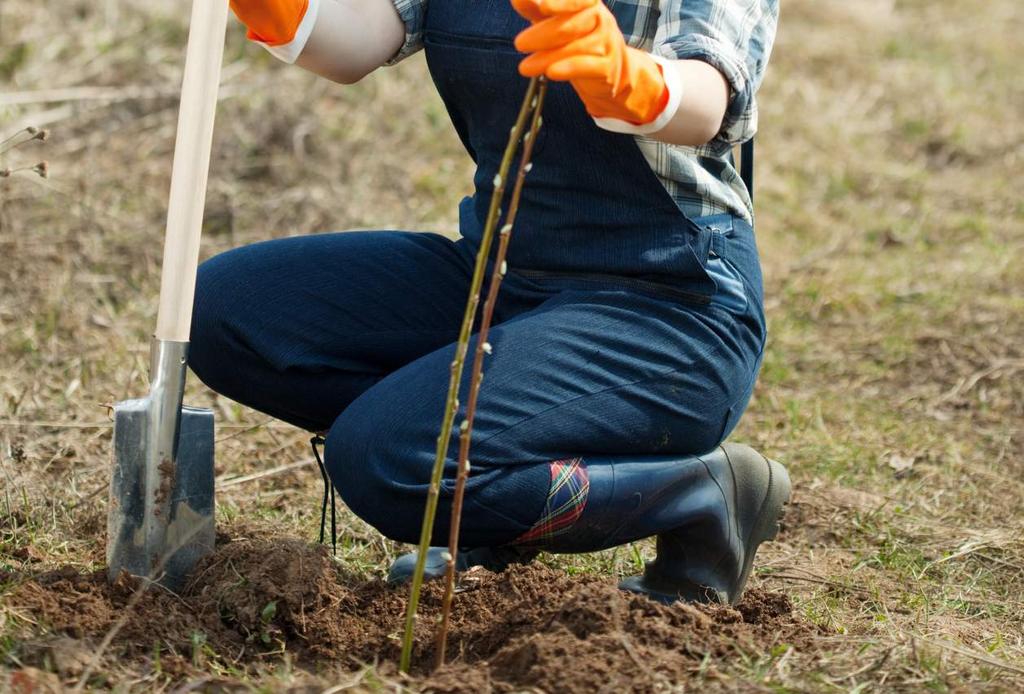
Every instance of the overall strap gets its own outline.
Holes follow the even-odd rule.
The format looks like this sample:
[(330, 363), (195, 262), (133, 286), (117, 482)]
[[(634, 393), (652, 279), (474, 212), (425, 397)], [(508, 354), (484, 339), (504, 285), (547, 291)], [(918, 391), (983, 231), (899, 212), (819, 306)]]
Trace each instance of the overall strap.
[(741, 178), (746, 186), (752, 203), (754, 200), (754, 170), (755, 144), (753, 138), (742, 145), (741, 154)]

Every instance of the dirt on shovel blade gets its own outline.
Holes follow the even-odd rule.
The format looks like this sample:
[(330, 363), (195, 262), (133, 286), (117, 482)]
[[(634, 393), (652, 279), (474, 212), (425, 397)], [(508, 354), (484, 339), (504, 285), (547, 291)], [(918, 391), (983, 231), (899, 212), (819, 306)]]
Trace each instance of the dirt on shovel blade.
[[(241, 685), (243, 678), (285, 663), (303, 674), (311, 687), (325, 685), (375, 664), (373, 677), (387, 682), (402, 680), (396, 669), (408, 590), (388, 588), (382, 581), (362, 582), (347, 576), (325, 548), (292, 539), (259, 537), (227, 542), (201, 564), (181, 597), (154, 587), (139, 596), (137, 583), (126, 577), (109, 586), (102, 572), (82, 575), (66, 569), (32, 577), (7, 577), (21, 583), (7, 595), (32, 632), (21, 658), (26, 666), (57, 673), (64, 685), (74, 684), (92, 668), (92, 686), (117, 686), (119, 665), (146, 666), (174, 684), (198, 681), (217, 663)], [(437, 583), (426, 587), (419, 621), (413, 678), (402, 683), (409, 688), (443, 692), (518, 691), (529, 689), (552, 692), (665, 691), (682, 682), (731, 689), (729, 674), (708, 665), (710, 660), (757, 659), (813, 637), (817, 630), (795, 617), (789, 600), (783, 595), (751, 589), (738, 607), (665, 605), (619, 591), (608, 577), (572, 576), (539, 564), (495, 574), (478, 569), (464, 576), (454, 606), (447, 667), (432, 673), (433, 633), (441, 597)], [(97, 644), (114, 629), (118, 630), (106, 651), (95, 664)], [(231, 677), (214, 684), (231, 688)]]

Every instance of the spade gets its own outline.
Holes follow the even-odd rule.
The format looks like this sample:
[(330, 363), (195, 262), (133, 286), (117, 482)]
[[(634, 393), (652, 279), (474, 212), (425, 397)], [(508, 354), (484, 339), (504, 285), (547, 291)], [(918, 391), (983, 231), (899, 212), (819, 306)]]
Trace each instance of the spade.
[(196, 562), (214, 548), (213, 412), (183, 406), (188, 346), (212, 139), (228, 12), (227, 1), (193, 0), (170, 189), (157, 326), (151, 346), (150, 391), (146, 397), (118, 403), (114, 410), (114, 449), (108, 520), (107, 559), (110, 580), (125, 572), (179, 591)]

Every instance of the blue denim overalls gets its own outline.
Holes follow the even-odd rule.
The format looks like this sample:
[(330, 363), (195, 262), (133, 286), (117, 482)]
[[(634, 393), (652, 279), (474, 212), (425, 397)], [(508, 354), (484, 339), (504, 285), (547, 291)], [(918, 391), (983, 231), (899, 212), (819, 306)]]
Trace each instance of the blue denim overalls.
[[(544, 126), (533, 157), (534, 165), (525, 190), (508, 264), (527, 277), (613, 275), (655, 281), (706, 297), (716, 289), (704, 269), (712, 244), (712, 229), (686, 220), (653, 171), (633, 138), (598, 129), (569, 84), (552, 84), (544, 114)], [(425, 50), (432, 76), (462, 140), (478, 167), (475, 178), (476, 194), (461, 206), (461, 235), (473, 241), (479, 239), (490, 200), (493, 183), (508, 136), (508, 123), (513, 119), (525, 92), (526, 82), (516, 69), (523, 56), (513, 48), (512, 38), (527, 25), (505, 0), (447, 0), (430, 4), (426, 17)], [(759, 284), (756, 264), (746, 269), (755, 285)]]
[[(626, 515), (653, 492), (621, 486), (632, 475), (664, 488), (685, 465), (671, 462), (713, 449), (732, 431), (751, 396), (765, 340), (761, 275), (752, 228), (729, 215), (687, 220), (651, 169), (632, 137), (599, 130), (569, 84), (552, 84), (508, 259), (510, 272), (500, 297), (481, 396), (462, 528), (466, 546), (498, 546), (529, 536), (552, 509), (554, 468), (580, 471), (587, 512)], [(460, 315), (497, 168), (526, 88), (511, 39), (527, 25), (504, 0), (434, 0), (427, 11), (424, 39), (427, 64), (460, 138), (477, 164), (476, 193), (459, 208), (462, 240), (453, 243), (437, 235), (381, 231), (282, 239), (240, 248), (207, 261), (201, 269), (193, 331), (191, 366), (209, 386), (239, 401), (313, 431), (329, 430), (325, 457), (331, 478), (349, 508), (390, 537), (408, 542), (417, 539)], [(435, 538), (446, 540), (453, 462), (449, 460)], [(569, 523), (563, 549), (591, 550), (611, 538), (573, 542)], [(576, 526), (605, 527), (583, 514)]]

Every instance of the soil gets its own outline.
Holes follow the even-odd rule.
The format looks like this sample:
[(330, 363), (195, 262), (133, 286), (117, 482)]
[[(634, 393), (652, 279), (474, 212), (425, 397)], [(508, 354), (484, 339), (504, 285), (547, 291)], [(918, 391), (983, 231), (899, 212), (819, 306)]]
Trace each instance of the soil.
[[(117, 630), (104, 655), (105, 684), (110, 684), (111, 664), (151, 659), (159, 649), (162, 673), (182, 682), (200, 677), (211, 656), (241, 671), (278, 662), (288, 652), (292, 665), (318, 673), (358, 672), (367, 664), (377, 664), (381, 676), (399, 678), (395, 670), (408, 590), (347, 577), (325, 548), (294, 540), (265, 536), (224, 543), (200, 566), (181, 597), (156, 588), (144, 592), (127, 576), (109, 586), (103, 573), (81, 574), (69, 569), (25, 578), (7, 597), (20, 613), (36, 623), (31, 644), (21, 655), (23, 664), (56, 672), (69, 685), (85, 674), (103, 637)], [(697, 679), (729, 689), (729, 676), (707, 662), (766, 655), (787, 644), (802, 647), (818, 630), (795, 616), (787, 596), (751, 588), (738, 606), (663, 605), (618, 590), (608, 578), (570, 575), (536, 564), (496, 574), (477, 569), (464, 575), (454, 605), (448, 655), (449, 665), (431, 674), (433, 631), (441, 597), (439, 584), (428, 585), (421, 604), (412, 688), (440, 692), (521, 691), (525, 689), (566, 692), (621, 691), (664, 691), (672, 684)]]

